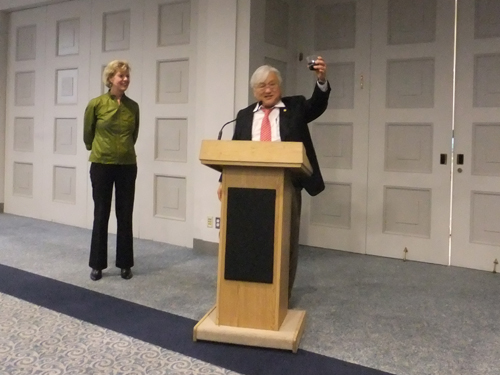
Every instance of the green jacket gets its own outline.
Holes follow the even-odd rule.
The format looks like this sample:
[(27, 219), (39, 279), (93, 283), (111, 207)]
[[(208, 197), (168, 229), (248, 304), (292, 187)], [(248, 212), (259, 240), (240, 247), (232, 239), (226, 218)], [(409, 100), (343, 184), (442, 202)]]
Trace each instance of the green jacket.
[(109, 92), (93, 99), (88, 104), (84, 116), (84, 140), (87, 150), (91, 151), (89, 161), (97, 163), (108, 164), (136, 164), (136, 155), (134, 146), (138, 137), (139, 125), (139, 107), (136, 102), (124, 95), (123, 94), (120, 105), (115, 98)]

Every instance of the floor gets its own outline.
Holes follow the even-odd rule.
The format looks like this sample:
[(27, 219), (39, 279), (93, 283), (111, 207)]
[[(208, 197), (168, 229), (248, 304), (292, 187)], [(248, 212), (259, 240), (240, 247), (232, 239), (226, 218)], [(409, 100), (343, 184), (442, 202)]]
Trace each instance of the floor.
[[(307, 311), (306, 329), (299, 348), (396, 374), (407, 375), (433, 374), (500, 375), (500, 275), (487, 272), (361, 255), (307, 247), (301, 247), (298, 273), (290, 307)], [(96, 282), (90, 281), (87, 263), (90, 230), (6, 214), (0, 214), (0, 263), (192, 319), (199, 320), (215, 303), (217, 258), (212, 254), (201, 253), (190, 249), (144, 240), (135, 240), (135, 257), (134, 278), (126, 281), (120, 278), (118, 269), (114, 268), (114, 236), (110, 235), (109, 268), (105, 271), (102, 279)]]
[(52, 375), (80, 375), (84, 374), (95, 375), (167, 375), (238, 375), (237, 373), (223, 369), (205, 362), (131, 337), (48, 309), (5, 294), (0, 294), (0, 373), (7, 375), (33, 375), (37, 374)]

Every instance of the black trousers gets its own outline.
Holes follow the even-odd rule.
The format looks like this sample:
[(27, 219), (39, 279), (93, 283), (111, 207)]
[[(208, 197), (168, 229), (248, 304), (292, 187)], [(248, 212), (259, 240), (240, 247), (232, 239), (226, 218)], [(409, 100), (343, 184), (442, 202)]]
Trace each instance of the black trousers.
[(301, 211), (301, 189), (296, 187), (292, 193), (291, 215), (290, 232), (290, 241), (289, 264), (289, 275), (288, 294), (289, 298), (290, 298), (296, 274), (298, 262), (299, 248), (300, 221)]
[(135, 191), (135, 182), (137, 174), (137, 164), (124, 165), (92, 163), (90, 169), (90, 175), (92, 186), (92, 194), (94, 202), (94, 218), (90, 252), (89, 266), (94, 269), (101, 270), (107, 268), (107, 256), (108, 226), (112, 200), (113, 184), (115, 188), (115, 209), (117, 221), (116, 262), (116, 268), (130, 268), (134, 265), (132, 221)]

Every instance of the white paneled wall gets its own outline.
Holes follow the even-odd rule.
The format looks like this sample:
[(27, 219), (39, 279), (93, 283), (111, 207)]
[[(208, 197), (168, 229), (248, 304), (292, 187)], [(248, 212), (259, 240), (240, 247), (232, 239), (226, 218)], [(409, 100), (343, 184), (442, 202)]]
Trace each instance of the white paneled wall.
[[(218, 174), (201, 165), (198, 158), (201, 141), (206, 138), (216, 138), (220, 125), (235, 116), (236, 37), (238, 0), (200, 1), (196, 0), (73, 0), (14, 12), (0, 17), (0, 51), (7, 48), (1, 37), (9, 36), (8, 65), (0, 63), (0, 87), (6, 87), (6, 110), (0, 113), (6, 113), (6, 152), (0, 152), (0, 159), (6, 154), (5, 173), (0, 173), (0, 183), (7, 188), (4, 195), (6, 212), (90, 228), (93, 220), (93, 205), (89, 175), (88, 153), (83, 144), (83, 114), (88, 101), (106, 91), (101, 81), (102, 69), (110, 60), (127, 59), (132, 67), (130, 87), (126, 94), (139, 103), (141, 115), (139, 136), (136, 146), (138, 158), (138, 173), (134, 217), (134, 236), (191, 247), (195, 238), (211, 242), (218, 242), (218, 230), (207, 227), (207, 216), (220, 216), (220, 204), (216, 196)], [(116, 223), (112, 212), (109, 231), (116, 231)], [(240, 63), (239, 72), (248, 78), (248, 69)], [(249, 14), (242, 14), (242, 25), (249, 25)], [(8, 77), (7, 83), (1, 86), (2, 68)], [(241, 58), (248, 60), (249, 51), (240, 51)], [(5, 25), (9, 17), (11, 22), (8, 31)], [(247, 101), (246, 88), (241, 100)], [(0, 142), (3, 135), (0, 121)], [(240, 1), (245, 9), (247, 1)]]

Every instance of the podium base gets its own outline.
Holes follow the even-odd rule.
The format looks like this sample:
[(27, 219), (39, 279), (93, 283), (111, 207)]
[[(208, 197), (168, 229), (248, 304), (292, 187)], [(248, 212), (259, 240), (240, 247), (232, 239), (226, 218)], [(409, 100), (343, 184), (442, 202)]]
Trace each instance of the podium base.
[(201, 340), (243, 345), (272, 348), (290, 350), (295, 353), (297, 352), (300, 340), (303, 332), (306, 312), (302, 310), (288, 310), (287, 314), (279, 330), (278, 331), (218, 325), (216, 323), (216, 305), (195, 325), (193, 332), (193, 337), (194, 341)]

